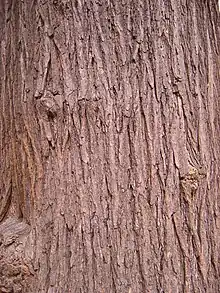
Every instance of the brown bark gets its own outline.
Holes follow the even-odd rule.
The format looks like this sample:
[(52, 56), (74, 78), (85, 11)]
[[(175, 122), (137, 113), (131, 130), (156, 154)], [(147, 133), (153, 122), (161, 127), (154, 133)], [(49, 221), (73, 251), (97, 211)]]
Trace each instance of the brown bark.
[(219, 277), (219, 256), (220, 242), (219, 231), (220, 179), (219, 160), (220, 156), (219, 119), (220, 66), (219, 61), (219, 14), (217, 1), (156, 0), (132, 1), (46, 0), (26, 1), (6, 0), (0, 2), (0, 25), (1, 55), (0, 70), (1, 112), (0, 161), (1, 165), (0, 198), (0, 292), (140, 293), (145, 292), (220, 292)]

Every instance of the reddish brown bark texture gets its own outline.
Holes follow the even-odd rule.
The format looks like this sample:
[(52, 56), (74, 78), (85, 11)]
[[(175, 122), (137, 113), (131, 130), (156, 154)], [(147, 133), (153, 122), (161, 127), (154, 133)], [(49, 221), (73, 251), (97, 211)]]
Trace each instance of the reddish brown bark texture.
[(220, 232), (219, 228), (220, 190), (220, 137), (219, 18), (217, 1), (155, 0), (101, 0), (97, 1), (83, 0), (24, 1), (6, 0), (0, 3), (0, 18), (1, 58), (0, 67), (1, 115), (0, 156), (1, 170), (0, 191), (0, 292), (66, 292), (87, 293), (204, 292), (215, 293), (220, 292), (219, 267)]

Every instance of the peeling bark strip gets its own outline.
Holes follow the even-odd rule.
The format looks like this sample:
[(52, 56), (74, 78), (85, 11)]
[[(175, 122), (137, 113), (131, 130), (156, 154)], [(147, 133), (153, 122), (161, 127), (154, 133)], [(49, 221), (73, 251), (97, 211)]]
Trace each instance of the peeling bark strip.
[(217, 1), (156, 0), (134, 1), (45, 0), (27, 1), (6, 0), (0, 2), (0, 117), (0, 167), (0, 292), (85, 293), (205, 292), (220, 293), (219, 272), (220, 233), (219, 229), (220, 185), (220, 115), (219, 14)]

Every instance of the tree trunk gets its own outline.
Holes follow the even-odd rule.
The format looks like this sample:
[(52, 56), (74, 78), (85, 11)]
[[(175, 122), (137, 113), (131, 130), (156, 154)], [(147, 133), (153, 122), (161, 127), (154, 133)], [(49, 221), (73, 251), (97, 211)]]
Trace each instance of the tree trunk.
[(219, 292), (220, 206), (220, 109), (219, 16), (217, 0), (136, 0), (93, 0), (38, 0), (28, 1), (6, 0), (0, 2), (0, 74), (1, 78), (0, 123), (1, 130), (0, 145), (1, 180), (0, 187), (0, 292), (93, 293), (130, 293)]

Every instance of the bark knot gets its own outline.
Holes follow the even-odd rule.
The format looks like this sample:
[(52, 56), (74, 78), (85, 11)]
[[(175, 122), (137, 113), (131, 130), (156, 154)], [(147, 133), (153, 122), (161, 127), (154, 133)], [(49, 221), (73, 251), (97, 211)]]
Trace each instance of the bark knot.
[(206, 176), (204, 172), (196, 168), (192, 167), (187, 174), (184, 175), (180, 177), (180, 181), (181, 189), (187, 200), (188, 201), (192, 200), (195, 197), (196, 193), (197, 190), (199, 186), (200, 180)]

